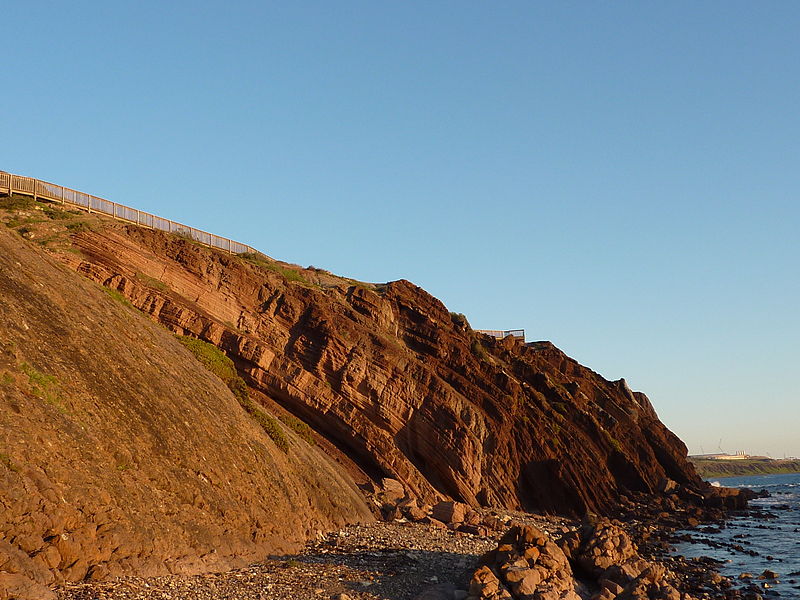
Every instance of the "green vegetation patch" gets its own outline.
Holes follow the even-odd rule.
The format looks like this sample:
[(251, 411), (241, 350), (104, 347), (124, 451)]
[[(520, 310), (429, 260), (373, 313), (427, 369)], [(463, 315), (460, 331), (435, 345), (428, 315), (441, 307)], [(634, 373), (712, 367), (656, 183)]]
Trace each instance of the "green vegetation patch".
[(15, 194), (8, 196), (0, 197), (0, 209), (11, 210), (20, 210), (31, 209), (35, 207), (36, 203), (31, 197)]
[(253, 415), (256, 420), (262, 428), (273, 441), (279, 449), (288, 454), (289, 446), (288, 438), (279, 424), (278, 420), (262, 411), (257, 410)]
[(279, 449), (285, 453), (288, 453), (289, 447), (289, 442), (277, 419), (267, 413), (260, 408), (250, 399), (240, 400), (240, 403), (247, 413), (251, 415), (265, 432), (273, 441)]
[(116, 289), (105, 287), (103, 288), (105, 293), (113, 299), (123, 305), (129, 308), (135, 308), (131, 302), (120, 292)]
[(81, 220), (75, 220), (71, 222), (66, 224), (65, 226), (69, 232), (74, 234), (79, 233), (85, 231), (91, 231), (92, 229), (91, 225), (87, 221)]
[(55, 407), (62, 412), (66, 411), (60, 384), (55, 376), (43, 373), (28, 363), (24, 362), (20, 364), (20, 368), (24, 374), (28, 377), (31, 393), (35, 396), (41, 399)]
[(310, 445), (315, 445), (315, 439), (314, 441), (312, 430), (309, 425), (293, 415), (284, 415), (279, 417), (280, 421), (290, 428), (292, 430), (302, 439)]
[(488, 353), (486, 349), (481, 342), (476, 338), (472, 340), (470, 347), (471, 352), (477, 359), (482, 360), (488, 360)]
[(49, 218), (53, 220), (58, 220), (71, 219), (74, 213), (64, 210), (53, 205), (48, 204), (43, 206), (42, 210), (45, 215)]
[(185, 347), (211, 372), (221, 379), (228, 387), (246, 412), (253, 417), (281, 451), (287, 453), (289, 449), (289, 442), (277, 419), (260, 409), (249, 397), (248, 389), (243, 379), (238, 375), (233, 362), (224, 352), (214, 345), (199, 339), (186, 336), (176, 335), (176, 339)]
[(453, 324), (460, 328), (465, 329), (468, 331), (473, 331), (466, 316), (462, 313), (450, 312), (450, 317)]
[(280, 275), (289, 282), (294, 282), (311, 285), (299, 270), (283, 266), (275, 262), (272, 262), (256, 253), (242, 253), (237, 255), (247, 262), (259, 267), (276, 273)]
[(6, 468), (11, 471), (15, 472), (19, 472), (20, 468), (14, 463), (8, 454), (4, 453), (0, 453), (0, 463)]
[(619, 440), (615, 438), (604, 428), (600, 427), (600, 430), (607, 443), (616, 451), (622, 453), (622, 446)]
[(245, 382), (238, 374), (233, 362), (224, 352), (214, 345), (199, 339), (186, 336), (175, 335), (179, 342), (185, 347), (210, 371), (222, 380), (241, 403), (248, 398), (248, 391)]
[(147, 286), (161, 291), (166, 291), (170, 288), (162, 281), (158, 279), (154, 278), (142, 273), (137, 272), (135, 276), (140, 281)]

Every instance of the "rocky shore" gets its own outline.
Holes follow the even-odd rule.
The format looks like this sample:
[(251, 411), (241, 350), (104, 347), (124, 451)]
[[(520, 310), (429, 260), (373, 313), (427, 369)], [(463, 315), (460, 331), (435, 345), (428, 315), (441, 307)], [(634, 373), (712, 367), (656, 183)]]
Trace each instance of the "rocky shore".
[(662, 598), (668, 600), (755, 598), (747, 581), (738, 582), (718, 575), (715, 561), (671, 556), (676, 528), (696, 526), (723, 515), (719, 509), (678, 509), (667, 513), (659, 505), (631, 502), (621, 519), (593, 518), (578, 520), (497, 510), (476, 510), (454, 501), (421, 508), (392, 496), (390, 485), (375, 496), (386, 520), (362, 525), (351, 525), (309, 543), (295, 555), (275, 557), (243, 569), (214, 574), (147, 578), (126, 577), (110, 582), (69, 583), (57, 591), (58, 600), (177, 600), (200, 599), (261, 600), (267, 599), (398, 600), (627, 600)]

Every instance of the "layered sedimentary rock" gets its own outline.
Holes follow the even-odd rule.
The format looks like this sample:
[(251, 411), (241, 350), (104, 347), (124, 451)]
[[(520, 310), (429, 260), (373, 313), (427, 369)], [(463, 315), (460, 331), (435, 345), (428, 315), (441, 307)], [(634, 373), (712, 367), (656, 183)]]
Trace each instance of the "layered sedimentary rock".
[(133, 572), (140, 575), (205, 571), (243, 565), (272, 553), (291, 551), (317, 532), (372, 518), (360, 491), (336, 462), (286, 429), (288, 447), (285, 453), (243, 409), (226, 386), (199, 363), (169, 332), (96, 284), (81, 277), (4, 226), (0, 230), (0, 598), (45, 598), (51, 595), (45, 586), (65, 580), (99, 579)]
[(251, 388), (307, 423), (367, 476), (397, 478), (421, 503), (453, 498), (462, 502), (572, 514), (610, 511), (622, 494), (659, 492), (659, 483), (670, 478), (689, 489), (702, 486), (687, 460), (685, 445), (660, 422), (646, 395), (631, 391), (624, 381), (608, 381), (546, 342), (526, 344), (511, 338), (496, 340), (472, 331), (462, 316), (451, 314), (441, 302), (406, 280), (370, 286), (339, 278), (314, 268), (302, 269), (260, 257), (241, 257), (207, 249), (182, 238), (129, 225), (109, 224), (72, 235), (73, 252), (58, 253), (66, 265), (93, 280), (120, 292), (138, 308), (173, 331), (210, 341), (232, 357)]

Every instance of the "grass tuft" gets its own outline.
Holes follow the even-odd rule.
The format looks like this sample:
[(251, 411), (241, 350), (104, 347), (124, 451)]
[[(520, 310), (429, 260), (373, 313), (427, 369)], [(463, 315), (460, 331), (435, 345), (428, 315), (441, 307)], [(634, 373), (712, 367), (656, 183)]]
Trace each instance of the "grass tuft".
[(104, 292), (108, 295), (113, 299), (123, 305), (129, 308), (135, 308), (131, 302), (119, 291), (116, 289), (104, 287)]
[(289, 446), (289, 442), (283, 430), (276, 419), (259, 408), (251, 399), (248, 398), (239, 402), (247, 413), (251, 415), (272, 440), (281, 451), (288, 454)]
[(228, 387), (246, 412), (253, 417), (281, 451), (288, 453), (289, 443), (285, 433), (276, 419), (259, 408), (249, 397), (248, 389), (245, 382), (238, 374), (232, 360), (217, 347), (205, 341), (185, 336), (176, 335), (177, 340), (188, 349), (207, 369), (221, 379)]
[(66, 412), (64, 404), (64, 399), (61, 390), (60, 384), (55, 376), (43, 373), (28, 363), (24, 362), (20, 364), (20, 368), (24, 374), (28, 376), (29, 384), (33, 395), (41, 399), (55, 407), (62, 412)]
[(293, 415), (282, 415), (278, 419), (296, 433), (299, 437), (312, 446), (316, 443), (313, 437), (312, 430), (309, 425)]
[(168, 291), (169, 289), (167, 284), (160, 280), (139, 272), (134, 275), (138, 280), (149, 287), (162, 291)]
[(484, 360), (488, 359), (488, 353), (486, 349), (481, 342), (477, 339), (473, 339), (470, 346), (470, 350), (475, 357), (480, 360)]
[(462, 313), (450, 312), (451, 322), (457, 327), (464, 330), (468, 331), (472, 331), (471, 327), (466, 316)]
[(36, 206), (36, 202), (30, 197), (14, 194), (12, 196), (0, 197), (0, 209), (11, 210), (18, 210), (31, 209)]
[(296, 269), (285, 267), (275, 262), (271, 262), (260, 255), (256, 253), (242, 253), (237, 255), (244, 260), (256, 266), (276, 273), (280, 275), (289, 282), (294, 282), (311, 285), (301, 272)]
[(5, 453), (0, 453), (0, 464), (4, 465), (10, 471), (18, 473), (20, 469), (11, 459), (9, 455)]
[(248, 391), (245, 382), (238, 374), (232, 360), (221, 350), (217, 346), (199, 339), (186, 336), (175, 335), (179, 342), (185, 347), (210, 371), (222, 380), (241, 403), (248, 399)]

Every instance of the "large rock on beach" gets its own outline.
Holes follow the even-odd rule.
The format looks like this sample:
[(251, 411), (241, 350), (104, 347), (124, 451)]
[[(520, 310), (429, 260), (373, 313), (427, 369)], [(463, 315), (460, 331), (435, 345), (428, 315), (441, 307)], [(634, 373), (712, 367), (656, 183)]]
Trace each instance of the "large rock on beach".
[(546, 533), (530, 525), (515, 525), (502, 537), (496, 549), (489, 552), (481, 560), (482, 564), (474, 573), (470, 586), (470, 600), (586, 600), (649, 600), (659, 598), (666, 600), (689, 600), (689, 596), (678, 592), (675, 586), (675, 577), (664, 567), (641, 558), (629, 537), (620, 525), (606, 520), (587, 524), (555, 541)]

